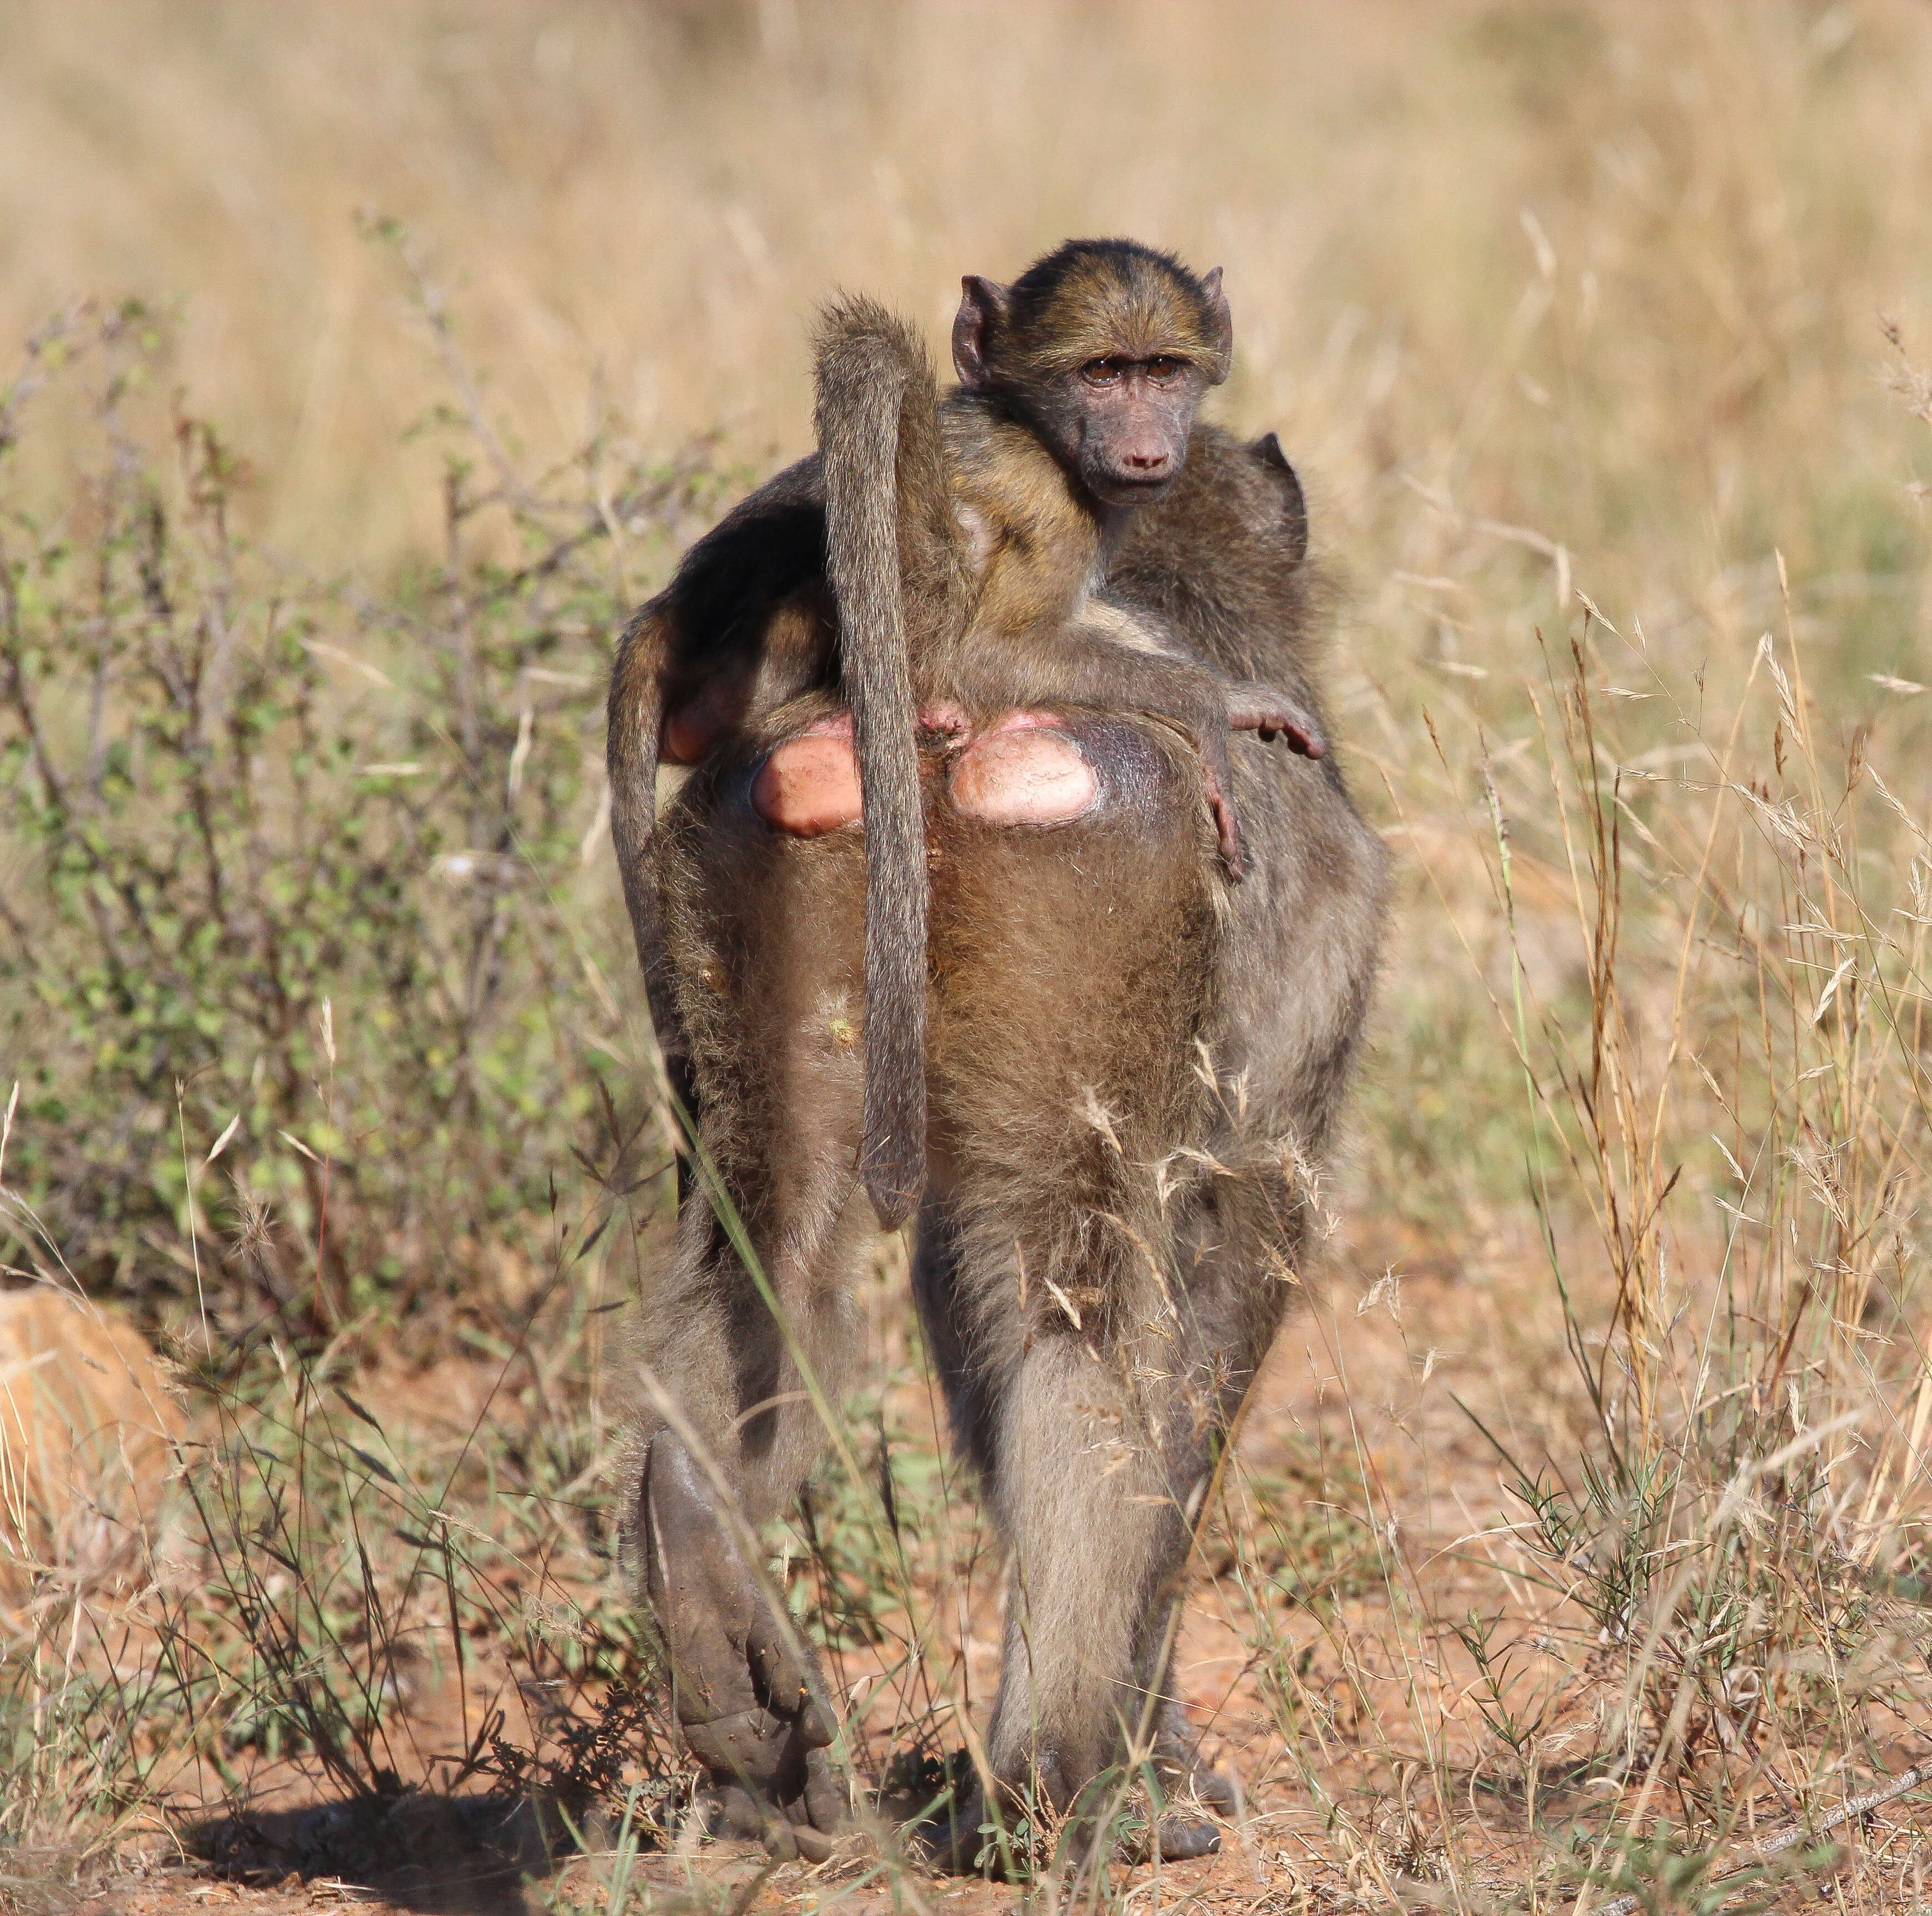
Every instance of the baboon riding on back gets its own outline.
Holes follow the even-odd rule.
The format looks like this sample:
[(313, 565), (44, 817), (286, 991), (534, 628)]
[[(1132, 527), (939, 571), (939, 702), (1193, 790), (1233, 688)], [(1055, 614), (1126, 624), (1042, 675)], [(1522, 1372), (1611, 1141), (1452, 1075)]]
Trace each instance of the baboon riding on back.
[[(917, 1211), (914, 1285), (928, 1347), (1012, 1561), (1002, 1681), (979, 1781), (915, 1834), (940, 1865), (974, 1867), (987, 1820), (1051, 1810), (1089, 1841), (1110, 1775), (1140, 1762), (1167, 1799), (1157, 1840), (1169, 1857), (1210, 1848), (1228, 1786), (1198, 1765), (1169, 1672), (1187, 1546), (1219, 1444), (1272, 1340), (1309, 1239), (1312, 1198), (1366, 1014), (1380, 931), (1384, 857), (1325, 752), (1312, 647), (1303, 496), (1273, 436), (1249, 445), (1194, 418), (1204, 389), (1226, 376), (1232, 336), (1218, 272), (1198, 280), (1165, 254), (1116, 241), (1070, 242), (1006, 287), (969, 277), (953, 337), (959, 387), (942, 399), (916, 335), (868, 301), (830, 308), (818, 343), (819, 454), (778, 476), (700, 541), (625, 634), (610, 706), (614, 832), (661, 1044), (722, 1194), (688, 1180), (675, 1255), (644, 1293), (637, 1345), (645, 1390), (625, 1498), (625, 1561), (670, 1651), (676, 1705), (716, 1827), (820, 1854), (846, 1802), (825, 1757), (835, 1721), (808, 1649), (769, 1607), (745, 1555), (754, 1526), (794, 1495), (824, 1447), (812, 1396), (841, 1389), (851, 1287), (886, 1228)], [(661, 819), (653, 796), (661, 755), (694, 768)]]

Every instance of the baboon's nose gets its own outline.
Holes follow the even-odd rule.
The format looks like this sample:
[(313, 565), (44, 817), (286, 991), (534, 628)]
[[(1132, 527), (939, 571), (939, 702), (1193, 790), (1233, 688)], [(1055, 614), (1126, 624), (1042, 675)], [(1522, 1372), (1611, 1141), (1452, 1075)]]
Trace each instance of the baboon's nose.
[(1128, 470), (1150, 475), (1158, 475), (1168, 466), (1170, 456), (1165, 447), (1144, 448), (1129, 447), (1125, 452), (1123, 463)]

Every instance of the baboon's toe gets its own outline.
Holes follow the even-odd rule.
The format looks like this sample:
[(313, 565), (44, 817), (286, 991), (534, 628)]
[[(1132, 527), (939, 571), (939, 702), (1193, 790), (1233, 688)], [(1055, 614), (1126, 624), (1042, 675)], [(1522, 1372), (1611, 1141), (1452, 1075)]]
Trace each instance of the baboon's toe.
[(1162, 1817), (1157, 1827), (1161, 1859), (1168, 1862), (1190, 1860), (1217, 1853), (1220, 1847), (1220, 1832), (1211, 1822), (1172, 1814)]
[(1192, 1790), (1203, 1805), (1223, 1817), (1232, 1819), (1238, 1814), (1238, 1797), (1234, 1782), (1226, 1773), (1198, 1762), (1191, 1767), (1189, 1780)]

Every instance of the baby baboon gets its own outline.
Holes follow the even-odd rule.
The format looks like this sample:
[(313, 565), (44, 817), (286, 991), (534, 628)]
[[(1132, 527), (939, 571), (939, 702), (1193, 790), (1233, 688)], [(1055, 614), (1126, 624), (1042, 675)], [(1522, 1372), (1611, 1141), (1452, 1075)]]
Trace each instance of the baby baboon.
[[(932, 860), (927, 1091), (915, 1291), (961, 1443), (975, 1462), (1013, 1562), (1004, 1675), (988, 1744), (995, 1789), (1012, 1802), (1036, 1786), (1053, 1810), (1090, 1815), (1096, 1783), (1145, 1730), (1170, 1794), (1198, 1777), (1166, 1669), (1189, 1527), (1218, 1440), (1271, 1338), (1307, 1240), (1311, 1198), (1364, 1015), (1378, 937), (1383, 853), (1349, 803), (1339, 773), (1239, 738), (1224, 744), (1251, 877), (1231, 887), (1210, 821), (1207, 751), (1162, 719), (1022, 684), (1000, 717), (992, 649), (987, 682), (940, 687), (912, 769)], [(681, 1211), (677, 1252), (640, 1313), (638, 1349), (652, 1402), (637, 1429), (626, 1513), (626, 1562), (670, 1645), (680, 1713), (723, 1825), (816, 1851), (842, 1808), (824, 1756), (832, 1725), (808, 1652), (764, 1603), (737, 1539), (793, 1495), (822, 1447), (810, 1391), (838, 1395), (852, 1342), (849, 1289), (877, 1237), (856, 1166), (864, 1133), (866, 833), (782, 776), (788, 751), (850, 764), (821, 649), (832, 615), (812, 548), (819, 479), (799, 468), (719, 529), (751, 586), (700, 561), (651, 615), (670, 623), (626, 650), (613, 692), (613, 775), (641, 766), (645, 785), (613, 800), (644, 808), (667, 684), (674, 733), (695, 706), (701, 759), (655, 837), (620, 833), (620, 852), (660, 1029), (728, 1207), (694, 1189)], [(1271, 441), (1252, 448), (1197, 426), (1183, 471), (1102, 546), (1105, 601), (1231, 680), (1280, 683), (1318, 721), (1306, 656), (1306, 524), (1299, 490)], [(938, 1861), (971, 1867), (988, 1806), (971, 1801), (925, 1838)], [(932, 617), (917, 526), (901, 544), (904, 631)], [(1198, 1850), (1212, 1830), (1171, 1813), (1160, 1831), (1167, 1854)], [(708, 682), (687, 664), (706, 649), (727, 667)], [(754, 1278), (734, 1243), (740, 1225), (762, 1267)]]

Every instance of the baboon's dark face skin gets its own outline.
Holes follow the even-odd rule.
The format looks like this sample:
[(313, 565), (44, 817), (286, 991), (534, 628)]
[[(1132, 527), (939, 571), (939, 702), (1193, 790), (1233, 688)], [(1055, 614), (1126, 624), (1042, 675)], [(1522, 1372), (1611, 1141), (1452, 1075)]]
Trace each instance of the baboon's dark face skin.
[(1031, 428), (1091, 501), (1106, 511), (1153, 504), (1171, 491), (1183, 468), (1196, 412), (1205, 390), (1227, 377), (1232, 341), (1232, 320), (1219, 268), (1198, 278), (1174, 259), (1130, 241), (1072, 241), (1035, 264), (1010, 287), (977, 275), (965, 275), (952, 337), (954, 364), (965, 392), (994, 399)]
[(1157, 501), (1170, 492), (1185, 464), (1190, 433), (1207, 380), (1198, 369), (1178, 355), (1164, 354), (1142, 360), (1114, 354), (1094, 359), (1056, 379), (1033, 397), (1030, 409), (1040, 436), (1086, 492), (1103, 508), (1133, 508)]

